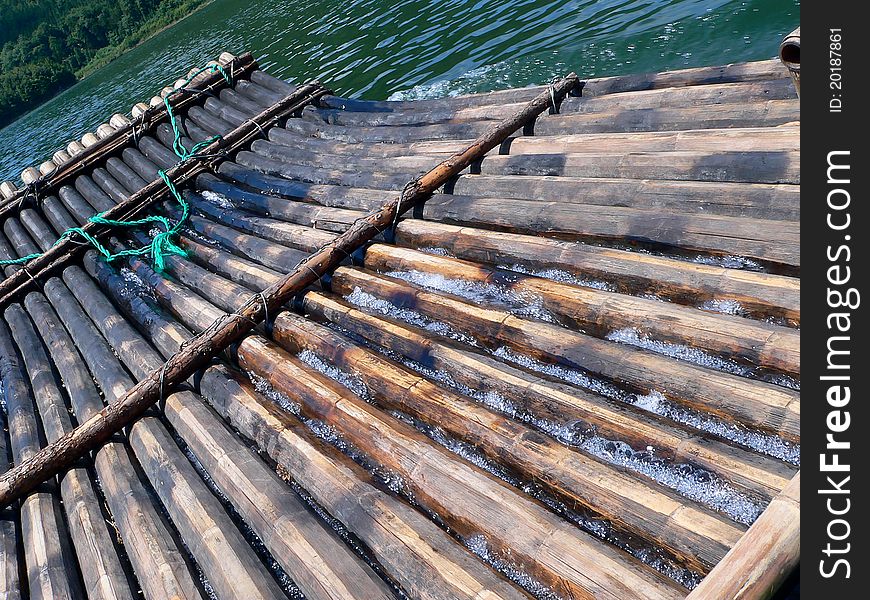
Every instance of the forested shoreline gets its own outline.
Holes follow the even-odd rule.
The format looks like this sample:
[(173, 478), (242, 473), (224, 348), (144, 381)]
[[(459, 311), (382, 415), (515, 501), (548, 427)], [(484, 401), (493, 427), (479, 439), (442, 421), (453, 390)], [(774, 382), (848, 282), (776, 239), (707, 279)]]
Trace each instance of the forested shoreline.
[(74, 83), (83, 76), (108, 62), (168, 25), (184, 17), (211, 0), (0, 0), (0, 128)]

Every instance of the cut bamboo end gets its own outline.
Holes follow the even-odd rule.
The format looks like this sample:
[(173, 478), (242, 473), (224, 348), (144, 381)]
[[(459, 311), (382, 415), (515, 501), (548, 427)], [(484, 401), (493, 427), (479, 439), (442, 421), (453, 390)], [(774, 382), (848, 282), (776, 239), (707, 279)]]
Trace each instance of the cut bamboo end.
[(200, 67), (192, 67), (188, 72), (186, 76), (187, 80), (193, 77), (200, 71)]
[(4, 199), (8, 199), (14, 196), (18, 189), (14, 183), (10, 181), (3, 181), (0, 185), (0, 195), (2, 195)]
[(156, 107), (160, 106), (164, 104), (164, 99), (159, 96), (153, 96), (148, 103), (150, 107)]
[(179, 78), (174, 82), (173, 87), (175, 89), (179, 89), (185, 87), (187, 83), (187, 79), (183, 78)]
[(48, 175), (52, 173), (56, 170), (58, 165), (52, 161), (43, 161), (38, 168), (41, 175)]
[(70, 159), (70, 154), (65, 150), (59, 150), (54, 153), (52, 158), (53, 162), (57, 165), (61, 165), (62, 164)]
[(81, 143), (85, 148), (89, 147), (93, 145), (99, 141), (99, 139), (94, 133), (88, 132), (83, 135), (81, 139)]
[(166, 98), (168, 96), (174, 91), (175, 91), (175, 88), (171, 86), (166, 86), (161, 90), (160, 95), (162, 98)]
[(112, 135), (115, 131), (114, 127), (107, 123), (103, 123), (97, 127), (96, 132), (97, 137), (101, 139), (107, 138)]
[(779, 56), (781, 61), (788, 69), (792, 77), (798, 96), (800, 95), (800, 26), (791, 33), (785, 37), (781, 43), (779, 50)]
[(148, 104), (141, 102), (134, 105), (131, 109), (131, 113), (134, 118), (138, 118), (139, 117), (146, 112), (149, 108)]
[(235, 60), (236, 56), (229, 52), (222, 52), (218, 58), (218, 64), (225, 66), (231, 64)]
[(74, 156), (78, 154), (84, 150), (84, 146), (77, 140), (72, 140), (67, 146), (67, 151), (70, 156)]
[(131, 120), (124, 115), (119, 113), (115, 113), (109, 120), (109, 124), (116, 129), (120, 129), (130, 124)]
[(40, 171), (34, 167), (27, 167), (22, 171), (21, 176), (22, 181), (27, 185), (29, 185), (40, 179), (41, 175)]

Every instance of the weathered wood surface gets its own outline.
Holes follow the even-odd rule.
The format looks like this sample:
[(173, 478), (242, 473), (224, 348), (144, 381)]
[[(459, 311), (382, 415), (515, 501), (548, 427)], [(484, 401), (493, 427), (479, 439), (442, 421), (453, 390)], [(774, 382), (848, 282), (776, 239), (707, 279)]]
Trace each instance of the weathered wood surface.
[[(157, 123), (167, 118), (166, 106), (160, 105), (147, 111), (131, 122), (116, 130), (113, 135), (105, 137), (86, 148), (82, 147), (73, 160), (66, 163), (43, 181), (39, 187), (41, 193), (48, 193), (53, 191), (60, 185), (103, 160), (112, 153), (117, 152), (144, 131), (151, 129)], [(187, 88), (187, 95), (177, 99), (173, 104), (175, 110), (179, 111), (226, 86), (227, 82), (220, 73), (204, 72), (192, 80)], [(228, 71), (239, 77), (244, 77), (258, 65), (249, 52), (224, 65)], [(16, 203), (26, 191), (22, 190), (0, 205), (0, 219), (15, 210)]]
[[(26, 583), (29, 597), (44, 599), (74, 599), (81, 596), (78, 570), (75, 557), (63, 519), (56, 484), (52, 481), (22, 499), (19, 512)], [(6, 321), (0, 319), (0, 375), (7, 414), (13, 461), (19, 465), (41, 449), (38, 420), (33, 394)]]
[[(732, 104), (794, 98), (794, 91), (787, 77), (766, 81), (688, 86), (677, 89), (670, 88), (645, 91), (635, 91), (613, 94), (603, 97), (570, 96), (561, 103), (559, 110), (561, 114), (603, 112), (619, 109), (640, 109), (693, 106), (728, 103)], [(415, 106), (402, 110), (365, 112), (330, 108), (306, 108), (304, 117), (322, 120), (330, 124), (346, 126), (399, 126), (465, 122), (498, 119), (502, 118), (519, 107), (516, 103), (508, 103), (467, 107), (452, 107), (449, 99), (429, 109)]]
[[(611, 112), (590, 114), (574, 113), (544, 116), (534, 123), (534, 133), (542, 135), (555, 135), (612, 132), (655, 131), (669, 131), (691, 129), (777, 126), (800, 120), (799, 102), (795, 99), (747, 103), (704, 105), (681, 108), (617, 109)], [(481, 134), (487, 126), (486, 122), (448, 123), (407, 127), (400, 126), (348, 127), (327, 124), (319, 120), (292, 120), (285, 126), (287, 130), (300, 136), (306, 136), (352, 143), (410, 143), (416, 141), (472, 138)]]
[[(222, 149), (230, 149), (242, 146), (258, 135), (260, 128), (271, 125), (327, 91), (316, 82), (301, 87), (292, 95), (284, 98), (274, 105), (258, 114), (256, 118), (203, 148), (202, 152), (208, 155)], [(61, 266), (82, 247), (68, 237), (28, 263), (26, 270), (16, 271), (0, 283), (0, 305), (4, 304), (24, 289), (36, 278)], [(135, 193), (124, 202), (112, 208), (103, 215), (107, 219), (126, 220), (138, 216), (140, 212), (156, 201), (169, 196), (169, 189), (161, 179), (157, 179)], [(167, 175), (177, 186), (205, 170), (207, 163), (220, 163), (221, 155), (205, 161), (189, 161), (167, 170)], [(91, 232), (100, 231), (102, 226), (94, 223), (89, 223), (83, 227)]]
[[(0, 503), (5, 504), (33, 487), (66, 465), (81, 453), (103, 442), (113, 433), (138, 417), (162, 395), (166, 385), (173, 386), (184, 380), (204, 365), (209, 358), (246, 333), (268, 312), (270, 301), (274, 309), (334, 266), (393, 222), (397, 216), (431, 194), (459, 171), (503, 141), (506, 137), (545, 109), (550, 97), (549, 93), (535, 99), (521, 112), (495, 126), (465, 151), (452, 157), (419, 179), (396, 199), (385, 204), (380, 211), (358, 222), (329, 245), (311, 256), (307, 263), (240, 307), (236, 316), (219, 322), (211, 335), (198, 338), (171, 358), (162, 369), (153, 373), (128, 392), (123, 399), (115, 403), (33, 457), (25, 464), (16, 467), (0, 477)], [(554, 93), (560, 96), (577, 83), (576, 76), (571, 75), (557, 85)]]
[[(469, 444), (495, 462), (503, 465), (523, 481), (533, 481), (573, 510), (610, 524), (615, 535), (633, 539), (635, 544), (647, 543), (664, 551), (676, 562), (700, 572), (707, 572), (741, 536), (744, 529), (727, 518), (681, 498), (675, 493), (649, 480), (644, 481), (593, 457), (565, 446), (452, 391), (446, 390), (418, 374), (350, 341), (322, 326), (288, 313), (281, 313), (275, 319), (272, 338), (291, 352), (308, 350), (344, 371), (360, 378), (374, 401), (385, 410), (400, 411)], [(240, 350), (240, 363), (250, 369), (251, 365), (243, 343)]]
[(569, 285), (498, 269), (492, 270), (475, 264), (379, 244), (366, 249), (365, 267), (389, 275), (393, 272), (432, 275), (456, 282), (473, 282), (481, 285), (485, 295), (487, 286), (495, 286), (494, 294), (502, 293), (519, 299), (520, 304), (539, 306), (563, 323), (600, 337), (624, 328), (630, 328), (653, 339), (700, 348), (715, 355), (749, 365), (800, 375), (800, 335), (795, 330), (727, 315), (718, 315), (671, 305), (654, 300), (626, 296), (615, 293)]
[(466, 463), (453, 460), (448, 453), (407, 425), (376, 409), (326, 377), (309, 369), (297, 359), (262, 338), (249, 337), (239, 346), (239, 359), (244, 367), (252, 369), (292, 401), (299, 403), (304, 413), (326, 421), (340, 431), (346, 440), (400, 476), (418, 503), (434, 512), (464, 538), (482, 534), (497, 555), (505, 556), (558, 593), (570, 597), (624, 598), (628, 595), (640, 598), (677, 598), (685, 595), (674, 583), (616, 550), (602, 544), (483, 472)]
[[(59, 487), (71, 539), (73, 543), (83, 582), (83, 590), (89, 598), (130, 598), (131, 592), (117, 550), (111, 539), (94, 487), (85, 468), (77, 468), (66, 472), (60, 480)], [(68, 341), (60, 330), (62, 326), (41, 293), (31, 293), (24, 300), (33, 323), (19, 304), (11, 305), (7, 311), (7, 319), (14, 338), (20, 350), (25, 368), (28, 373), (47, 442), (51, 442), (67, 432), (73, 427), (63, 394), (52, 372), (52, 363), (38, 336), (34, 323), (39, 325), (45, 342), (50, 348), (52, 343), (64, 344)], [(54, 363), (61, 372), (69, 372), (61, 363), (69, 358), (79, 359), (74, 347), (64, 347), (65, 352), (54, 352)], [(64, 387), (69, 388), (64, 380)]]
[[(677, 87), (768, 80), (787, 77), (788, 73), (777, 60), (765, 60), (755, 62), (737, 63), (721, 66), (684, 69), (665, 72), (637, 74), (582, 80), (582, 96), (586, 97), (625, 92)], [(499, 105), (526, 101), (547, 90), (547, 86), (533, 86), (525, 88), (502, 90), (489, 93), (428, 100), (400, 101), (362, 101), (326, 95), (320, 102), (326, 107), (344, 110), (367, 111), (424, 110), (441, 107), (446, 104), (456, 108), (491, 105)]]
[(347, 296), (357, 289), (389, 301), (397, 307), (415, 310), (436, 321), (448, 324), (492, 350), (505, 346), (523, 354), (589, 373), (624, 386), (629, 390), (641, 394), (657, 391), (672, 401), (795, 441), (799, 439), (800, 407), (799, 393), (792, 390), (727, 374), (632, 347), (601, 340), (550, 324), (517, 317), (502, 310), (478, 307), (438, 294), (414, 289), (408, 285), (353, 268), (341, 267), (335, 271), (331, 284), (336, 293)]
[(800, 321), (800, 293), (799, 280), (793, 278), (676, 260), (617, 249), (604, 248), (527, 235), (518, 235), (409, 219), (400, 222), (396, 230), (396, 243), (411, 248), (436, 248), (460, 258), (498, 265), (513, 266), (558, 277), (565, 276), (594, 282), (603, 281), (617, 291), (638, 295), (650, 293), (672, 301), (698, 306), (711, 301), (736, 301), (740, 309), (760, 318), (772, 316), (786, 319), (797, 325)]
[(533, 423), (549, 423), (556, 427), (566, 427), (565, 432), (594, 432), (604, 437), (625, 441), (640, 452), (652, 446), (658, 456), (677, 462), (685, 461), (717, 474), (752, 496), (770, 499), (786, 485), (794, 469), (778, 461), (707, 438), (652, 416), (647, 412), (620, 401), (613, 401), (570, 385), (545, 379), (470, 349), (441, 340), (360, 310), (333, 296), (311, 291), (305, 295), (303, 305), (305, 314), (319, 320), (333, 323), (358, 336), (438, 372), (446, 373), (457, 383), (484, 394), (493, 393), (505, 399), (516, 413), (515, 419), (528, 414), (536, 419)]
[[(779, 149), (772, 151), (709, 151), (645, 151), (627, 152), (612, 146), (607, 151), (564, 154), (560, 152), (504, 155), (492, 154), (485, 157), (477, 167), (480, 173), (496, 175), (549, 175), (553, 176), (743, 182), (748, 183), (799, 183), (799, 152)], [(295, 165), (352, 171), (405, 174), (427, 169), (438, 162), (438, 154), (394, 156), (385, 161), (383, 157), (352, 154), (314, 153), (303, 145), (291, 146), (258, 139), (252, 145), (253, 151), (266, 157)]]
[(316, 502), (358, 536), (375, 555), (384, 570), (413, 597), (429, 600), (520, 598), (524, 596), (488, 569), (423, 514), (376, 486), (365, 471), (344, 455), (317, 439), (304, 425), (275, 403), (258, 394), (241, 374), (232, 375), (223, 367), (211, 367), (205, 371), (200, 383), (201, 392), (215, 410), (279, 464), (289, 478), (308, 492)]
[(730, 552), (687, 598), (690, 600), (768, 600), (774, 595), (786, 579), (800, 563), (800, 473), (798, 473), (784, 490), (771, 503), (765, 511)]

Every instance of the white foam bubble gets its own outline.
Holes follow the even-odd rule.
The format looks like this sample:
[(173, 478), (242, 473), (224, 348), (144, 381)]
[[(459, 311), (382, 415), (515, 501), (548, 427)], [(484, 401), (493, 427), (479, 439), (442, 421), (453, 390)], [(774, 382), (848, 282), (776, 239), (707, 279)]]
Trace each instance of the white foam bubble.
[(763, 271), (761, 264), (749, 258), (737, 256), (725, 256), (697, 255), (691, 260), (695, 263), (726, 268), (756, 271)]
[(417, 251), (432, 255), (453, 258), (456, 256), (452, 252), (445, 248), (441, 247), (436, 247), (427, 247), (417, 248)]
[(740, 316), (746, 316), (747, 312), (738, 301), (730, 299), (712, 299), (701, 304), (700, 309), (724, 314)]
[(558, 365), (542, 362), (524, 355), (518, 354), (506, 347), (501, 347), (492, 352), (495, 356), (533, 371), (550, 376), (614, 399), (625, 401), (674, 421), (703, 431), (733, 442), (750, 449), (798, 466), (800, 465), (800, 445), (791, 443), (777, 436), (763, 433), (703, 413), (679, 406), (667, 400), (664, 395), (657, 391), (653, 391), (644, 396), (631, 394), (611, 384), (593, 378), (584, 373)]
[(486, 92), (493, 90), (510, 88), (514, 68), (510, 63), (500, 62), (474, 68), (452, 79), (442, 79), (427, 83), (417, 85), (411, 88), (394, 92), (388, 97), (388, 101), (405, 101), (434, 99)]
[(384, 315), (388, 317), (408, 323), (437, 335), (441, 335), (472, 346), (478, 346), (477, 341), (472, 337), (443, 322), (436, 321), (412, 309), (400, 308), (388, 301), (376, 297), (356, 287), (351, 294), (347, 295), (344, 299), (357, 307)]
[(415, 270), (408, 271), (389, 271), (385, 275), (405, 281), (426, 289), (448, 293), (471, 301), (481, 305), (491, 305), (502, 308), (515, 315), (529, 317), (551, 323), (556, 322), (555, 317), (543, 307), (543, 300), (539, 295), (525, 291), (518, 292), (506, 286), (455, 278), (449, 278), (437, 273), (432, 273)]
[(201, 196), (210, 203), (222, 209), (236, 209), (237, 207), (234, 202), (224, 195), (219, 193), (208, 190), (204, 190), (200, 192)]
[(606, 291), (616, 291), (616, 288), (611, 284), (605, 281), (587, 278), (579, 277), (564, 270), (552, 268), (537, 270), (530, 269), (520, 264), (514, 264), (510, 265), (499, 265), (498, 268), (512, 271), (523, 274), (549, 279), (561, 283), (591, 288)]
[(684, 345), (656, 340), (641, 334), (635, 328), (626, 328), (613, 331), (606, 335), (607, 340), (634, 346), (686, 362), (690, 362), (704, 367), (717, 370), (744, 377), (754, 377), (754, 369), (710, 354), (704, 351)]
[(468, 549), (496, 570), (540, 600), (561, 600), (560, 596), (549, 587), (539, 581), (513, 562), (502, 557), (493, 552), (484, 535), (478, 534), (462, 539)]

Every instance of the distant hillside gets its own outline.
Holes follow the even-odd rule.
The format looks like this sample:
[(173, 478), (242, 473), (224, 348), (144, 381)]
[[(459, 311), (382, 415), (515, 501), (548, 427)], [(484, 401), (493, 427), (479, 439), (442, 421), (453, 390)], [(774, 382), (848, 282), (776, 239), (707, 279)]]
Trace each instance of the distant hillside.
[(210, 0), (0, 0), (0, 128), (72, 84), (96, 67), (103, 65), (164, 27), (182, 18)]

